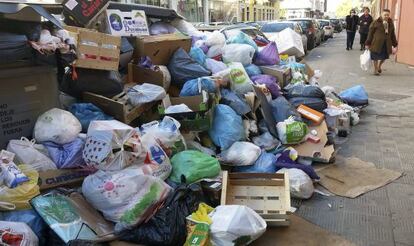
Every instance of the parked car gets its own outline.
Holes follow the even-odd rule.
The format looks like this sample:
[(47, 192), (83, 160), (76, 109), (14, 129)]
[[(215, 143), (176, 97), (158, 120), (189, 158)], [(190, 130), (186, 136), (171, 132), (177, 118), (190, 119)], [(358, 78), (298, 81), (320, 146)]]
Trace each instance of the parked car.
[(296, 22), (288, 21), (272, 21), (274, 22), (269, 22), (263, 25), (261, 29), (260, 30), (269, 38), (274, 35), (282, 31), (287, 28), (290, 28), (300, 35), (302, 38), (303, 47), (306, 54), (307, 52), (307, 47), (308, 39), (305, 33), (304, 33), (300, 24)]
[(234, 25), (226, 26), (219, 31), (221, 32), (225, 35), (226, 39), (228, 39), (236, 35), (241, 31), (250, 36), (253, 38), (257, 36), (260, 36), (269, 41), (265, 34), (264, 34), (258, 29), (252, 26), (245, 24), (238, 24)]
[(311, 50), (316, 47), (318, 43), (318, 39), (320, 39), (320, 32), (318, 32), (317, 28), (317, 24), (315, 20), (310, 18), (305, 18), (301, 19), (292, 19), (288, 20), (291, 21), (299, 23), (303, 31), (303, 32), (307, 37), (308, 38), (307, 47), (308, 50)]
[(343, 28), (341, 21), (338, 19), (330, 19), (331, 26), (333, 27), (335, 32), (339, 33), (342, 32)]
[(325, 40), (327, 40), (329, 38), (333, 38), (334, 30), (334, 29), (331, 25), (330, 21), (328, 20), (319, 20), (320, 26), (324, 29), (325, 35)]

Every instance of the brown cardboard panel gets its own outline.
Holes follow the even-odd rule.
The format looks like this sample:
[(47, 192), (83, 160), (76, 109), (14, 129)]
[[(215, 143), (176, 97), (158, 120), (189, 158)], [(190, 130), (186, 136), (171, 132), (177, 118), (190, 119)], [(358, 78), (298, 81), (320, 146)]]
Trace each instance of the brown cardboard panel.
[(189, 52), (191, 47), (191, 37), (181, 34), (166, 34), (164, 35), (148, 36), (136, 37), (136, 48), (134, 54), (134, 58), (138, 59), (144, 56), (149, 56), (154, 65), (168, 65), (171, 57), (176, 50), (181, 47), (186, 51)]
[(128, 83), (135, 83), (140, 84), (149, 82), (153, 84), (163, 87), (167, 92), (169, 88), (169, 82), (168, 84), (161, 70), (156, 71), (147, 68), (143, 68), (139, 66), (129, 62), (128, 67)]
[(93, 171), (80, 169), (57, 169), (53, 170), (43, 171), (39, 172), (39, 179), (38, 184), (41, 191), (59, 187), (65, 187), (72, 188), (81, 185), (85, 177), (93, 173)]
[(283, 246), (349, 246), (355, 246), (355, 244), (341, 237), (340, 236), (322, 228), (294, 214), (290, 215), (290, 222), (291, 222), (289, 227), (279, 227), (267, 228), (266, 232), (258, 239), (251, 244), (253, 246), (268, 246), (272, 245)]
[(321, 156), (321, 152), (323, 151), (325, 146), (328, 141), (327, 135), (328, 129), (325, 121), (324, 121), (318, 126), (309, 127), (309, 131), (316, 130), (317, 132), (317, 137), (321, 139), (319, 143), (313, 143), (309, 141), (307, 141), (298, 145), (293, 146), (298, 153), (298, 156), (308, 158), (316, 158)]
[(320, 177), (320, 184), (331, 192), (337, 195), (351, 198), (355, 198), (369, 191), (371, 191), (386, 185), (400, 177), (402, 173), (388, 169), (382, 168), (377, 168), (373, 163), (365, 162), (357, 158), (346, 158), (337, 156), (335, 164), (329, 165), (328, 167), (317, 170), (317, 173)]
[(272, 76), (276, 77), (281, 88), (283, 88), (290, 83), (292, 77), (291, 73), (291, 69), (289, 68), (282, 67), (277, 65), (272, 65), (274, 66), (260, 66), (260, 68), (264, 74), (272, 75)]
[(308, 79), (311, 79), (314, 75), (314, 71), (303, 59), (300, 63), (304, 64), (305, 66), (308, 77)]
[(39, 115), (52, 108), (59, 107), (58, 94), (58, 87), (55, 70), (51, 67), (47, 66), (27, 66), (24, 67), (0, 69), (0, 149), (5, 148), (9, 140), (14, 139), (20, 139), (22, 136), (30, 138), (33, 132), (33, 128)]
[(273, 136), (277, 136), (277, 133), (276, 122), (273, 116), (272, 110), (270, 105), (266, 98), (266, 97), (261, 88), (255, 85), (254, 86), (255, 94), (259, 100), (261, 107), (262, 114), (266, 123), (267, 127), (268, 127), (270, 132)]

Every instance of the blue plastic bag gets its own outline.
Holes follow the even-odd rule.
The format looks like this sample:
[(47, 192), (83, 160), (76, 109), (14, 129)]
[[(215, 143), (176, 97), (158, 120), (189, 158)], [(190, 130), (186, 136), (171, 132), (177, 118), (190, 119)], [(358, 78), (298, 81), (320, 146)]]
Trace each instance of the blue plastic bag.
[(245, 32), (240, 31), (238, 34), (232, 37), (227, 40), (227, 44), (247, 44), (251, 46), (255, 49), (256, 53), (258, 51), (258, 47), (256, 43), (251, 37), (244, 33)]
[(216, 85), (214, 80), (210, 78), (198, 78), (196, 79), (190, 80), (185, 83), (180, 93), (180, 96), (193, 96), (200, 95), (203, 90), (209, 92), (207, 93), (212, 93), (216, 92)]
[(255, 64), (252, 64), (248, 65), (244, 67), (249, 77), (250, 77), (262, 74), (262, 72), (260, 68), (256, 65)]
[(113, 120), (113, 117), (106, 115), (103, 111), (93, 104), (91, 103), (74, 103), (76, 104), (72, 104), (69, 110), (80, 122), (82, 126), (82, 132), (86, 133), (88, 128), (91, 121), (98, 120)]
[(198, 78), (208, 76), (212, 73), (211, 72), (195, 61), (191, 58), (183, 48), (179, 48), (172, 56), (168, 65), (168, 69), (170, 72), (173, 84), (178, 85), (183, 85), (187, 81)]
[(45, 235), (47, 227), (43, 220), (34, 210), (30, 209), (28, 210), (19, 210), (7, 212), (0, 212), (0, 221), (20, 222), (25, 223), (30, 227), (39, 239), (40, 243), (39, 245), (43, 245), (44, 242), (41, 242), (45, 239)]
[(253, 165), (247, 166), (238, 166), (233, 169), (234, 172), (251, 173), (276, 173), (276, 163), (277, 159), (276, 156), (263, 150), (259, 157), (255, 162)]
[(240, 115), (244, 115), (250, 112), (252, 110), (247, 102), (232, 91), (227, 89), (221, 89), (221, 103), (229, 106)]
[(207, 68), (208, 69), (214, 74), (218, 73), (228, 68), (226, 64), (220, 61), (217, 61), (213, 59), (207, 58), (205, 64)]
[(202, 49), (198, 47), (192, 47), (189, 53), (190, 57), (198, 63), (203, 66), (205, 66), (205, 62), (207, 57), (206, 56)]
[(61, 145), (51, 142), (43, 142), (44, 145), (47, 149), (50, 157), (59, 169), (66, 168), (74, 168), (78, 167), (85, 166), (85, 163), (82, 156), (82, 153), (85, 142), (82, 138), (77, 138), (72, 142), (67, 144)]
[(341, 99), (351, 106), (357, 107), (358, 106), (364, 106), (368, 105), (368, 95), (365, 89), (362, 85), (358, 85), (353, 87), (352, 87), (341, 92), (339, 95)]
[(255, 64), (264, 66), (267, 65), (274, 65), (279, 63), (280, 61), (280, 59), (276, 43), (275, 42), (271, 42), (268, 44), (262, 49), (258, 52), (255, 60)]
[(209, 131), (209, 135), (215, 145), (221, 147), (222, 150), (228, 149), (234, 142), (240, 141), (245, 139), (245, 133), (241, 116), (239, 116), (231, 107), (222, 104), (218, 104), (214, 110), (214, 114), (212, 126)]

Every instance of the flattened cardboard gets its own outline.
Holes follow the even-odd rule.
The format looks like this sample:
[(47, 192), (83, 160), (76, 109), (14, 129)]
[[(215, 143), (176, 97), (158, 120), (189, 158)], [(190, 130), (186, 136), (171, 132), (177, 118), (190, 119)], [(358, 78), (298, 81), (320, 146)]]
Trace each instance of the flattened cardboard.
[(108, 9), (105, 11), (107, 24), (110, 33), (115, 36), (134, 36), (149, 35), (149, 30), (146, 15), (144, 11), (140, 10), (134, 10), (127, 12), (123, 12), (117, 9)]
[(317, 137), (321, 139), (319, 143), (313, 143), (309, 141), (307, 141), (298, 145), (293, 146), (296, 151), (297, 149), (298, 155), (298, 156), (311, 159), (316, 158), (320, 158), (327, 142), (328, 142), (327, 134), (328, 130), (327, 126), (325, 121), (321, 121), (323, 122), (318, 126), (315, 126), (309, 127), (309, 131), (316, 130), (317, 132)]
[(250, 245), (257, 246), (268, 246), (272, 245), (283, 246), (349, 246), (355, 246), (355, 244), (343, 238), (308, 221), (294, 214), (290, 214), (290, 219), (291, 223), (289, 227), (276, 227), (274, 228), (268, 227), (265, 233)]
[(5, 149), (10, 139), (19, 139), (23, 137), (31, 138), (34, 126), (39, 115), (52, 108), (59, 107), (58, 86), (55, 69), (49, 66), (28, 66), (24, 67), (0, 69), (0, 149)]
[(283, 67), (278, 65), (275, 65), (271, 66), (260, 66), (260, 68), (264, 74), (272, 75), (272, 76), (276, 77), (280, 87), (283, 88), (289, 84), (292, 78), (291, 71), (291, 69), (287, 67)]
[(335, 164), (329, 165), (328, 167), (317, 170), (317, 173), (320, 177), (320, 184), (331, 192), (339, 196), (355, 198), (365, 193), (381, 187), (399, 178), (402, 174), (402, 173), (388, 169), (382, 168), (378, 168), (372, 163), (363, 161), (357, 158), (346, 158), (337, 156)]
[(155, 71), (151, 69), (147, 68), (144, 68), (132, 63), (128, 63), (128, 83), (135, 83), (139, 84), (151, 82), (153, 84), (163, 87), (167, 92), (169, 88), (169, 83), (166, 81), (163, 73), (161, 70)]
[(136, 37), (136, 45), (133, 58), (138, 59), (144, 56), (148, 56), (151, 60), (153, 64), (158, 65), (168, 65), (170, 59), (176, 50), (181, 47), (187, 52), (189, 52), (191, 47), (191, 38), (183, 34), (163, 34), (165, 35), (148, 36)]
[(93, 173), (93, 171), (81, 169), (54, 169), (56, 170), (40, 171), (39, 176), (38, 184), (41, 191), (59, 187), (64, 187), (71, 188), (76, 187), (81, 185), (85, 177)]
[(86, 27), (104, 10), (105, 10), (109, 3), (109, 0), (66, 0), (62, 3), (63, 7), (63, 12), (65, 16), (66, 16), (74, 22), (79, 26)]
[(277, 137), (277, 133), (276, 122), (273, 116), (272, 110), (270, 105), (266, 98), (266, 97), (261, 88), (255, 85), (253, 85), (256, 95), (260, 102), (262, 114), (263, 116), (270, 133), (274, 136)]

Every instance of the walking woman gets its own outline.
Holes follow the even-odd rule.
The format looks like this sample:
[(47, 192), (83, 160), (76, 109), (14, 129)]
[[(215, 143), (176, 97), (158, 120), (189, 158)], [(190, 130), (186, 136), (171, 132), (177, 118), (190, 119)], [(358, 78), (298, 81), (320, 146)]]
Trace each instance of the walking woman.
[(390, 10), (384, 9), (381, 16), (375, 21), (370, 25), (368, 37), (366, 42), (366, 46), (371, 52), (371, 58), (374, 64), (374, 74), (378, 76), (382, 73), (382, 66), (387, 58), (388, 60), (391, 53), (392, 55), (392, 47), (397, 47), (398, 43), (396, 39), (395, 28), (392, 20), (390, 17)]
[(360, 29), (359, 27), (360, 39), (361, 49), (359, 50), (363, 51), (365, 47), (365, 43), (367, 39), (369, 31), (369, 28), (373, 20), (372, 16), (370, 14), (370, 10), (368, 7), (364, 7), (363, 15), (359, 17), (359, 23)]

